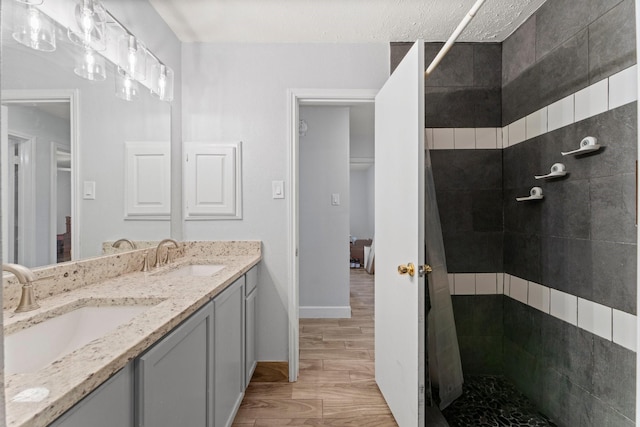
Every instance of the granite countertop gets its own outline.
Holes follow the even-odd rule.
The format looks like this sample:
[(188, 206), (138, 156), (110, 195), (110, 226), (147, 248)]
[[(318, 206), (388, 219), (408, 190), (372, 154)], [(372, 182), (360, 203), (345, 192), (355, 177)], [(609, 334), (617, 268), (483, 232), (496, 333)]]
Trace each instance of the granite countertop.
[[(197, 258), (182, 258), (167, 266), (145, 273), (131, 273), (80, 288), (73, 291), (38, 300), (40, 309), (24, 313), (14, 313), (9, 310), (4, 310), (4, 332), (9, 334), (47, 318), (70, 311), (68, 307), (116, 305), (150, 305), (147, 309), (113, 331), (35, 372), (22, 374), (5, 375), (6, 418), (8, 427), (45, 427), (53, 421), (197, 310), (260, 261), (261, 254), (230, 256), (204, 256)], [(160, 274), (188, 264), (212, 264), (225, 265), (223, 269), (208, 277), (165, 277)], [(47, 389), (49, 394), (38, 401), (22, 401), (27, 389)], [(30, 398), (37, 400), (42, 396)]]

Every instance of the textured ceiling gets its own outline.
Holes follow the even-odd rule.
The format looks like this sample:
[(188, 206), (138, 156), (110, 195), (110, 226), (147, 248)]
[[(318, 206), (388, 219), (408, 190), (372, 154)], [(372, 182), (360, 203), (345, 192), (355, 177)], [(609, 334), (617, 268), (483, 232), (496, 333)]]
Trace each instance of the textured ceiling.
[[(153, 6), (183, 42), (262, 42), (267, 43), (292, 42), (342, 42), (347, 43), (372, 42), (409, 41), (422, 38), (426, 41), (445, 41), (476, 0), (149, 0)], [(474, 42), (501, 42), (532, 14), (546, 0), (486, 0), (484, 5), (459, 40)]]

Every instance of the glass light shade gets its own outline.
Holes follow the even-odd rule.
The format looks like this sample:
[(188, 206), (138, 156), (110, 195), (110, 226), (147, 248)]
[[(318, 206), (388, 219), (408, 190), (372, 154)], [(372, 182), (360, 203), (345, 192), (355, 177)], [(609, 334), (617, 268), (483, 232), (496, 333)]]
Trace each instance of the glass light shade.
[(126, 34), (119, 38), (118, 43), (118, 66), (124, 70), (128, 75), (139, 81), (144, 81), (146, 78), (146, 58), (147, 56), (145, 46), (134, 35)]
[(74, 13), (74, 18), (70, 23), (67, 33), (70, 40), (76, 44), (85, 47), (90, 47), (95, 50), (101, 51), (106, 49), (106, 12), (102, 4), (99, 0), (75, 0)]
[(116, 96), (122, 99), (127, 101), (131, 101), (137, 98), (139, 93), (139, 85), (137, 81), (127, 74), (124, 70), (119, 68), (116, 74), (115, 78), (116, 92)]
[(102, 56), (91, 49), (87, 48), (84, 54), (76, 56), (76, 64), (74, 71), (77, 75), (91, 81), (102, 81), (106, 79), (106, 71), (105, 60)]
[(19, 3), (15, 5), (14, 27), (12, 37), (18, 42), (35, 50), (50, 52), (55, 51), (56, 47), (55, 27), (52, 21), (35, 7), (27, 4), (21, 4)]
[(161, 100), (169, 102), (173, 100), (174, 82), (174, 73), (172, 69), (160, 63), (155, 63), (152, 68), (151, 73), (151, 94)]

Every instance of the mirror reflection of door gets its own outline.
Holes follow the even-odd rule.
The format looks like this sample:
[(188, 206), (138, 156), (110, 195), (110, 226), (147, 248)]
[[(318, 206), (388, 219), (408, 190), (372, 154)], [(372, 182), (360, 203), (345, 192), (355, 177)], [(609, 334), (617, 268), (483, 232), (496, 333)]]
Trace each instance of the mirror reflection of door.
[(52, 143), (52, 158), (53, 162), (51, 170), (52, 171), (51, 188), (51, 217), (52, 225), (51, 230), (55, 230), (56, 238), (51, 248), (56, 251), (52, 256), (52, 263), (71, 261), (71, 154), (69, 148), (57, 143)]
[(3, 176), (3, 212), (9, 213), (3, 223), (3, 234), (8, 237), (4, 246), (4, 262), (20, 263), (29, 267), (35, 267), (71, 260), (71, 184), (70, 103), (66, 101), (21, 100), (4, 104), (7, 108), (7, 135), (2, 138), (4, 158), (2, 162)]

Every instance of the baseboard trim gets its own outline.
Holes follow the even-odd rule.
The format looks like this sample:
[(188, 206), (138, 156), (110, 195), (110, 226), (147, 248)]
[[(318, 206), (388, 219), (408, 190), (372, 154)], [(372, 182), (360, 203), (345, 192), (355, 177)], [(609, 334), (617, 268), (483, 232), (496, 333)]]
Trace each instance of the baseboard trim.
[(351, 318), (351, 306), (300, 306), (299, 309), (299, 318)]

